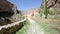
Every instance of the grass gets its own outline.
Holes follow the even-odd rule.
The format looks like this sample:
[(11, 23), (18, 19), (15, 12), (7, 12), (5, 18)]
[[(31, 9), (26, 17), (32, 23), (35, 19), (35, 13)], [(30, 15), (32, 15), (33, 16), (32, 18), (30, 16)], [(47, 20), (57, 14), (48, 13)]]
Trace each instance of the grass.
[(38, 23), (40, 27), (42, 27), (43, 30), (45, 34), (54, 34), (52, 30), (48, 28), (46, 24), (44, 23), (39, 23), (41, 22)]
[[(51, 19), (41, 19), (38, 17), (33, 18), (35, 17), (32, 18), (37, 22), (35, 23), (39, 23), (38, 24), (43, 30), (45, 34), (56, 34), (57, 32), (58, 31), (54, 29), (49, 25), (52, 25), (52, 22), (54, 24)], [(38, 19), (38, 20), (37, 21), (37, 19)]]
[(26, 24), (21, 28), (23, 29), (21, 29), (17, 32), (15, 33), (18, 34), (27, 34), (27, 30), (28, 30), (30, 24), (28, 20), (24, 23)]

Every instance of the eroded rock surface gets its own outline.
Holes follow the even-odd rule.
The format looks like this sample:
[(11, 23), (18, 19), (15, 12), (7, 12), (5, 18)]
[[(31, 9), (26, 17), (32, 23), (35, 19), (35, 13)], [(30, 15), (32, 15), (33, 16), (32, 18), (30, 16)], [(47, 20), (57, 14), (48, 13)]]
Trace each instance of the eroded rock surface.
[[(10, 18), (15, 15), (17, 16), (18, 12), (17, 7), (12, 3), (6, 0), (0, 0), (0, 25), (4, 25), (5, 23), (5, 25), (9, 23), (9, 24), (13, 22), (10, 21), (14, 21), (12, 20), (16, 18)], [(17, 18), (20, 16), (16, 17)], [(3, 22), (2, 23), (2, 21), (3, 21)]]

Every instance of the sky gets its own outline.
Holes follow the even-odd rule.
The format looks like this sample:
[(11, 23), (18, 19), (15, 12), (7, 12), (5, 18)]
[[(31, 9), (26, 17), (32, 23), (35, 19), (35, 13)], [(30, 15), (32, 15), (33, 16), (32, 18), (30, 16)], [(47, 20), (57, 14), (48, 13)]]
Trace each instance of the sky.
[(41, 6), (42, 0), (7, 0), (16, 5), (18, 10), (26, 10), (34, 8), (39, 8)]

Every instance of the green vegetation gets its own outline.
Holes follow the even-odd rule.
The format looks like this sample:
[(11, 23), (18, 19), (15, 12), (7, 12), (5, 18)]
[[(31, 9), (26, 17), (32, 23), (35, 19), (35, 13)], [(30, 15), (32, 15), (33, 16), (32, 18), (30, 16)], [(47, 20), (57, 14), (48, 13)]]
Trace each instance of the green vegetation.
[[(49, 18), (45, 19), (42, 19), (38, 17), (33, 17), (33, 18), (36, 22), (43, 30), (44, 33), (47, 34), (55, 34), (59, 31), (56, 30), (57, 25), (56, 27), (53, 25), (54, 21), (53, 23), (52, 19), (47, 19)], [(37, 19), (38, 19), (38, 20), (37, 21)], [(55, 23), (55, 24), (56, 24), (57, 23)], [(53, 26), (53, 27), (52, 28), (52, 26)]]
[(42, 17), (43, 11), (42, 12), (39, 8), (39, 12), (38, 12), (40, 17)]
[(30, 24), (28, 20), (24, 23), (26, 24), (21, 28), (23, 29), (21, 29), (17, 32), (15, 33), (18, 34), (27, 34), (27, 31)]
[(55, 34), (53, 33), (54, 31), (52, 29), (48, 28), (47, 24), (40, 22), (38, 22), (38, 24), (43, 30), (45, 34)]
[(50, 16), (51, 15), (55, 15), (55, 12), (53, 11), (49, 11)]
[(47, 4), (47, 0), (44, 0), (44, 10), (45, 18), (47, 18), (48, 14), (49, 10), (48, 12)]

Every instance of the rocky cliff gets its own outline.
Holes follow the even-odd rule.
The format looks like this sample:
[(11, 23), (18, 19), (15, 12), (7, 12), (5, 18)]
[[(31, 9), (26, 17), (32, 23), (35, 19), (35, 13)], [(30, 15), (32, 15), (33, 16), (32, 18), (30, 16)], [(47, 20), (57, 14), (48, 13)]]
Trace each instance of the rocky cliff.
[[(17, 14), (18, 13), (20, 12), (18, 11), (16, 6), (10, 2), (6, 0), (0, 0), (0, 25), (11, 23), (13, 22), (10, 22), (14, 20), (13, 19), (15, 19), (15, 21), (18, 17)], [(14, 16), (16, 15), (17, 17), (15, 17)], [(20, 16), (19, 15), (19, 17), (20, 17)], [(12, 19), (13, 16), (14, 18), (13, 17)]]
[[(47, 7), (49, 8), (53, 7), (56, 8), (60, 8), (60, 0), (47, 0)], [(43, 1), (41, 7), (42, 9), (44, 6), (44, 0)]]
[(6, 11), (7, 12), (8, 10), (8, 13), (13, 6), (13, 4), (12, 4), (6, 0), (0, 0), (0, 13), (2, 11)]
[[(47, 6), (52, 14), (55, 10), (55, 13), (59, 13), (59, 9), (57, 8), (60, 8), (60, 0), (47, 0)], [(40, 13), (44, 11), (44, 0), (41, 1), (43, 1), (40, 9), (38, 8), (34, 9), (34, 8), (30, 10), (28, 10), (28, 16), (29, 14), (32, 15), (34, 14), (37, 15), (36, 13), (40, 12)], [(37, 10), (36, 11), (36, 9), (37, 9)], [(57, 12), (57, 10), (58, 10), (58, 11)]]
[[(15, 5), (6, 0), (0, 0), (0, 16), (2, 16), (5, 12), (5, 15), (9, 14), (9, 15), (12, 14), (11, 16), (16, 12), (16, 8)], [(6, 14), (6, 13), (7, 13), (8, 14)]]
[(28, 17), (37, 16), (39, 16), (38, 12), (39, 10), (39, 8), (34, 8), (26, 11), (28, 12), (26, 13)]

